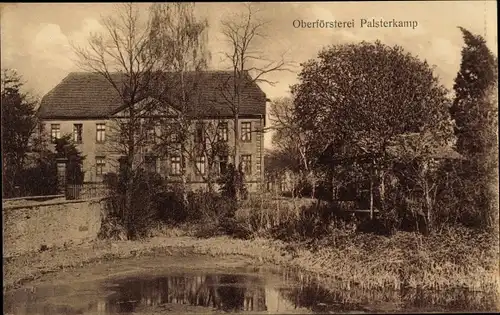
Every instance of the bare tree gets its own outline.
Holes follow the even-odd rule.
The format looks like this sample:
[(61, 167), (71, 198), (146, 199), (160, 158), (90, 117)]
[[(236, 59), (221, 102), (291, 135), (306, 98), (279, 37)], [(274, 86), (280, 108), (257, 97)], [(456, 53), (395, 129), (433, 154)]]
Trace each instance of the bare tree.
[(271, 130), (275, 131), (275, 136), (273, 138), (273, 145), (279, 149), (294, 148), (299, 154), (300, 165), (307, 171), (310, 169), (310, 161), (306, 154), (308, 149), (307, 130), (303, 130), (299, 124), (295, 114), (293, 102), (292, 98), (285, 97), (276, 99), (271, 102), (270, 110)]
[(139, 155), (147, 137), (152, 113), (159, 102), (151, 101), (151, 92), (160, 85), (156, 82), (159, 77), (155, 71), (158, 67), (159, 63), (152, 51), (149, 39), (151, 24), (149, 20), (141, 18), (139, 8), (133, 3), (117, 4), (115, 11), (112, 15), (102, 18), (103, 32), (99, 34), (90, 34), (87, 45), (83, 47), (72, 44), (77, 57), (77, 63), (83, 70), (98, 74), (106, 83), (111, 85), (118, 96), (120, 105), (115, 116), (111, 120), (108, 144), (113, 153), (118, 153), (125, 157), (121, 160), (125, 165), (126, 180), (124, 198), (127, 230), (132, 233), (129, 225), (133, 225), (134, 218), (130, 210), (132, 199), (131, 194), (134, 184), (133, 170), (138, 168), (140, 162)]
[(256, 4), (246, 4), (244, 6), (244, 13), (230, 17), (222, 21), (222, 34), (228, 43), (230, 48), (224, 53), (224, 57), (230, 62), (233, 75), (232, 77), (221, 83), (221, 91), (224, 101), (230, 108), (232, 112), (234, 124), (234, 136), (235, 140), (233, 154), (233, 159), (235, 167), (240, 167), (239, 157), (240, 145), (239, 123), (241, 107), (245, 90), (254, 84), (259, 83), (275, 84), (276, 83), (266, 79), (266, 75), (280, 71), (289, 71), (290, 63), (286, 62), (283, 54), (279, 60), (272, 60), (266, 57), (262, 50), (258, 46), (260, 41), (266, 38), (265, 32), (268, 22), (259, 17), (259, 11)]
[(312, 190), (312, 199), (315, 195), (315, 188), (317, 179), (312, 165), (313, 161), (308, 155), (310, 149), (310, 139), (315, 137), (309, 131), (302, 128), (296, 116), (293, 100), (289, 97), (276, 98), (271, 102), (269, 112), (271, 124), (270, 129), (274, 131), (272, 140), (274, 148), (278, 156), (286, 156), (289, 163), (286, 168), (304, 180), (311, 184)]
[(226, 161), (220, 159), (228, 155), (229, 151), (229, 147), (227, 143), (227, 138), (223, 137), (221, 125), (227, 127), (227, 123), (220, 119), (210, 119), (206, 120), (197, 120), (194, 131), (183, 135), (179, 134), (179, 128), (173, 127), (171, 131), (164, 132), (167, 135), (175, 135), (174, 138), (179, 139), (183, 137), (188, 137), (194, 141), (186, 141), (187, 145), (181, 146), (181, 141), (163, 141), (161, 148), (172, 152), (182, 153), (191, 164), (192, 169), (195, 171), (195, 175), (199, 176), (207, 186), (209, 192), (213, 192), (215, 183), (218, 176), (224, 172), (224, 164)]
[[(157, 96), (163, 105), (161, 124), (165, 126), (162, 130), (158, 148), (162, 153), (175, 152), (180, 153), (182, 164), (181, 175), (183, 187), (186, 187), (187, 163), (192, 162), (194, 146), (193, 141), (193, 125), (197, 117), (193, 117), (194, 107), (200, 94), (197, 90), (199, 85), (199, 79), (206, 68), (210, 57), (206, 49), (207, 37), (206, 31), (208, 26), (206, 19), (197, 20), (194, 14), (194, 3), (156, 3), (151, 6), (152, 28), (149, 35), (155, 58), (160, 61), (159, 70), (170, 73), (164, 78), (169, 88), (169, 93), (164, 93)], [(184, 193), (184, 202), (187, 203), (187, 195)], [(176, 137), (177, 141), (172, 141), (172, 136)]]

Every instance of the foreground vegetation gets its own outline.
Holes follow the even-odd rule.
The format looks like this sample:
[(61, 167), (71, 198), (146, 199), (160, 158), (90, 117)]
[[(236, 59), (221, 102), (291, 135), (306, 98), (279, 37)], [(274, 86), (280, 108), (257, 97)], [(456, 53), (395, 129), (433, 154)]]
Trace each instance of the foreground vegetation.
[[(496, 60), (481, 37), (462, 29), (465, 43), (460, 70), (455, 81), (455, 97), (452, 101), (428, 64), (406, 53), (399, 47), (389, 47), (379, 42), (332, 46), (318, 54), (320, 60), (306, 63), (299, 76), (299, 84), (292, 88), (292, 97), (281, 113), (282, 125), (277, 124), (277, 159), (276, 176), (291, 172), (312, 189), (311, 196), (319, 196), (319, 190), (333, 193), (333, 182), (340, 187), (354, 185), (370, 187), (371, 206), (381, 210), (381, 217), (375, 220), (347, 215), (344, 209), (329, 202), (321, 204), (316, 200), (293, 199), (288, 201), (261, 196), (245, 200), (246, 190), (235, 142), (233, 162), (220, 180), (221, 192), (189, 192), (181, 185), (166, 184), (158, 175), (146, 173), (135, 160), (135, 154), (145, 142), (134, 143), (134, 137), (144, 131), (133, 120), (120, 130), (121, 143), (127, 143), (126, 162), (118, 174), (109, 174), (106, 180), (110, 193), (99, 241), (87, 249), (77, 248), (61, 252), (47, 251), (36, 255), (13, 258), (5, 262), (7, 283), (11, 285), (40, 274), (95, 261), (155, 253), (159, 250), (173, 248), (217, 256), (233, 254), (244, 255), (258, 260), (302, 269), (317, 275), (329, 286), (401, 289), (405, 287), (436, 289), (463, 287), (474, 290), (496, 290), (498, 286), (498, 210), (494, 202), (498, 193), (490, 187), (497, 179), (497, 95), (493, 88), (497, 84)], [(12, 142), (4, 180), (11, 182), (4, 196), (11, 196), (27, 177), (38, 187), (56, 188), (54, 182), (46, 183), (24, 173), (25, 159), (29, 148), (27, 139), (20, 148)], [(40, 149), (33, 167), (27, 172), (42, 178), (54, 177), (54, 155), (46, 161), (45, 151)], [(32, 104), (20, 98), (19, 83), (2, 91), (2, 102), (30, 109)], [(338, 153), (353, 148), (339, 155), (335, 161), (321, 161), (327, 147)], [(455, 157), (433, 150), (446, 147), (456, 139)], [(329, 95), (318, 100), (317, 86), (328, 86)], [(183, 236), (165, 237), (173, 229), (181, 230)], [(61, 151), (76, 157), (80, 154), (60, 145)], [(33, 124), (21, 132), (9, 126), (26, 139)], [(135, 100), (133, 96), (122, 105), (132, 108)], [(419, 234), (419, 219), (429, 229)], [(32, 109), (20, 116), (33, 117)], [(29, 193), (49, 193), (26, 188)], [(399, 152), (398, 147), (415, 147)], [(405, 84), (393, 84), (395, 73), (396, 79)], [(150, 91), (146, 90), (140, 93), (146, 97)], [(294, 186), (293, 192), (304, 190)], [(407, 136), (417, 134), (416, 140)], [(372, 104), (379, 104), (375, 111)]]
[(400, 289), (404, 286), (409, 288), (444, 289), (463, 288), (480, 291), (494, 292), (498, 285), (498, 254), (495, 249), (495, 240), (489, 235), (471, 233), (469, 229), (461, 228), (447, 229), (427, 237), (407, 232), (398, 232), (390, 237), (350, 232), (344, 229), (332, 228), (329, 234), (312, 242), (291, 241), (287, 242), (270, 238), (257, 237), (247, 240), (237, 239), (227, 236), (219, 236), (208, 238), (193, 237), (200, 229), (185, 226), (180, 228), (155, 229), (149, 238), (140, 241), (100, 240), (88, 245), (64, 249), (50, 249), (41, 253), (36, 253), (4, 260), (4, 290), (38, 278), (43, 274), (80, 266), (101, 261), (135, 257), (144, 255), (193, 254), (203, 254), (219, 257), (226, 255), (242, 255), (251, 259), (252, 264), (269, 263), (309, 272), (327, 287), (348, 289), (357, 286), (367, 289)]
[(149, 189), (138, 189), (133, 196), (133, 203), (123, 216), (119, 176), (110, 181), (110, 191), (114, 193), (108, 200), (108, 215), (104, 219), (100, 235), (100, 239), (137, 240), (146, 240), (146, 244), (151, 244), (152, 240), (170, 234), (173, 229), (189, 237), (177, 244), (168, 239), (152, 247), (174, 246), (183, 247), (187, 244), (197, 253), (217, 255), (238, 254), (277, 264), (301, 269), (321, 276), (326, 284), (345, 287), (359, 286), (366, 289), (387, 288), (393, 289), (412, 288), (437, 289), (461, 288), (490, 291), (498, 286), (498, 234), (490, 230), (475, 229), (459, 225), (450, 225), (444, 222), (425, 235), (415, 230), (403, 231), (404, 222), (382, 217), (375, 219), (349, 214), (333, 203), (314, 199), (274, 197), (265, 194), (251, 195), (247, 200), (237, 200), (222, 189), (221, 193), (197, 191), (188, 193), (187, 204), (179, 187), (166, 186), (155, 174), (135, 173), (135, 182)]

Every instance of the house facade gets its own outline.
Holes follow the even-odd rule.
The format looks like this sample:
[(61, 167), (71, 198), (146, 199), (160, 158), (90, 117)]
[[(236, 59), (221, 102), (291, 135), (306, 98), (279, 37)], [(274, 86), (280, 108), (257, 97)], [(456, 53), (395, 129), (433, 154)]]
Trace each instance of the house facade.
[[(181, 118), (179, 107), (173, 102), (164, 102), (162, 98), (148, 97), (133, 105), (140, 115), (140, 125), (136, 141), (134, 162), (139, 167), (151, 172), (156, 172), (169, 182), (180, 181), (183, 173), (187, 182), (194, 189), (205, 187), (208, 180), (214, 181), (233, 160), (233, 150), (235, 143), (234, 128), (238, 128), (239, 146), (239, 157), (249, 190), (255, 190), (261, 187), (264, 178), (263, 137), (267, 97), (261, 89), (248, 77), (245, 87), (241, 89), (238, 126), (234, 124), (234, 108), (227, 101), (224, 89), (232, 78), (232, 72), (218, 71), (188, 74), (197, 77), (197, 82), (191, 93), (193, 97), (189, 107), (189, 112)], [(116, 88), (99, 74), (91, 73), (70, 73), (61, 83), (43, 97), (39, 110), (39, 117), (42, 124), (42, 132), (53, 141), (69, 134), (85, 158), (83, 166), (86, 182), (102, 182), (106, 173), (117, 173), (124, 155), (123, 141), (119, 137), (123, 134), (124, 122), (130, 119)], [(142, 109), (145, 103), (150, 103), (157, 102), (156, 108), (145, 113)], [(119, 81), (122, 74), (115, 74), (114, 80)], [(184, 137), (182, 149), (179, 142)]]

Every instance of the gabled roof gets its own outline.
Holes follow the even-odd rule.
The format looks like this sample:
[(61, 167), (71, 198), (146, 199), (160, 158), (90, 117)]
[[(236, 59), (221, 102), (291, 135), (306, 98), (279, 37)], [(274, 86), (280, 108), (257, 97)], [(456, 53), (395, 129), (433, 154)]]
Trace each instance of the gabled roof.
[[(39, 110), (39, 116), (43, 119), (75, 119), (106, 118), (114, 114), (121, 109), (124, 105), (118, 92), (108, 80), (98, 73), (82, 72), (74, 72), (69, 74), (55, 87), (43, 97)], [(204, 71), (202, 72), (186, 72), (183, 78), (189, 94), (189, 114), (196, 116), (233, 116), (229, 100), (232, 98), (233, 72), (227, 71)], [(241, 116), (265, 115), (266, 95), (248, 75), (242, 89), (240, 107), (239, 111)], [(179, 99), (178, 76), (172, 73), (157, 73), (156, 78), (161, 78), (154, 82), (162, 82), (154, 88), (156, 95), (153, 96), (169, 106), (178, 107), (180, 102), (175, 101)], [(118, 87), (123, 87), (123, 83), (126, 78), (123, 73), (112, 73), (111, 78)]]

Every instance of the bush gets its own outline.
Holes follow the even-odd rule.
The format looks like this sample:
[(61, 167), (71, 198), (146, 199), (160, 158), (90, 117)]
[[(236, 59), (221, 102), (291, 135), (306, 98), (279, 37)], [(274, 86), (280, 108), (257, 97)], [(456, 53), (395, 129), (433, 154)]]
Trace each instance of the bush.
[(187, 223), (198, 224), (196, 236), (203, 237), (209, 237), (227, 234), (247, 238), (251, 233), (245, 228), (243, 224), (235, 220), (236, 200), (220, 193), (201, 191), (187, 193), (187, 203), (183, 200), (184, 192), (180, 186), (172, 185), (165, 185), (159, 176), (139, 170), (131, 173), (133, 186), (130, 192), (129, 206), (126, 201), (127, 181), (126, 174), (107, 174), (104, 181), (112, 194), (107, 204), (109, 222), (102, 234), (111, 236), (116, 234), (117, 226), (123, 226), (129, 239), (147, 236), (152, 228), (157, 226), (159, 222), (177, 226)]
[(51, 159), (39, 159), (36, 164), (36, 165), (23, 170), (16, 181), (22, 189), (21, 195), (26, 196), (36, 196), (53, 195), (57, 194), (58, 181), (57, 176), (57, 170), (55, 160)]
[(390, 223), (389, 223), (385, 220), (378, 218), (372, 218), (374, 219), (369, 219), (361, 221), (357, 226), (356, 229), (357, 232), (367, 233), (371, 233), (379, 235), (389, 236), (394, 234), (395, 232)]
[(243, 200), (248, 198), (248, 192), (246, 187), (245, 178), (244, 174), (241, 168), (241, 164), (237, 170), (234, 165), (230, 163), (227, 167), (226, 171), (221, 177), (218, 181), (221, 187), (220, 191), (223, 196), (229, 199), (236, 199), (237, 195), (241, 196)]
[(118, 175), (113, 175), (109, 174), (105, 179), (105, 183), (110, 191), (110, 197), (107, 203), (107, 207), (108, 217), (116, 219), (116, 223), (124, 227), (128, 239), (142, 238), (148, 235), (150, 229), (156, 225), (160, 217), (160, 212), (157, 203), (157, 195), (163, 190), (163, 182), (159, 175), (145, 172), (139, 169), (127, 174), (125, 171)]
[(105, 239), (122, 240), (126, 239), (127, 235), (126, 231), (124, 227), (121, 223), (120, 217), (111, 215), (103, 218), (102, 221), (100, 230), (98, 234), (98, 239)]
[(243, 239), (249, 239), (253, 236), (253, 232), (251, 231), (246, 223), (233, 217), (224, 217), (220, 223), (221, 230), (227, 235), (232, 236), (236, 238)]
[(195, 236), (205, 238), (226, 235), (247, 239), (253, 235), (251, 231), (243, 221), (237, 219), (235, 216), (237, 205), (235, 200), (219, 193), (201, 191), (192, 192), (188, 194), (188, 205), (184, 213), (186, 221), (198, 224), (198, 227)]
[(354, 220), (351, 216), (341, 212), (339, 208), (334, 205), (325, 204), (317, 206), (319, 205), (302, 206), (297, 218), (284, 222), (272, 229), (271, 233), (274, 237), (285, 241), (300, 240), (318, 239), (327, 235), (332, 227), (343, 226)]
[(171, 185), (166, 187), (161, 191), (156, 194), (153, 198), (153, 204), (157, 209), (160, 220), (165, 223), (174, 225), (178, 225), (184, 223), (189, 220), (192, 219), (184, 202), (183, 197), (184, 192), (181, 187), (175, 185)]
[(81, 152), (77, 149), (76, 145), (72, 140), (72, 135), (68, 134), (58, 139), (57, 139), (55, 144), (56, 158), (67, 158), (66, 173), (66, 180), (68, 184), (72, 184), (79, 185), (83, 184), (84, 180), (84, 173), (82, 170), (83, 161), (85, 160), (85, 156), (82, 156)]

